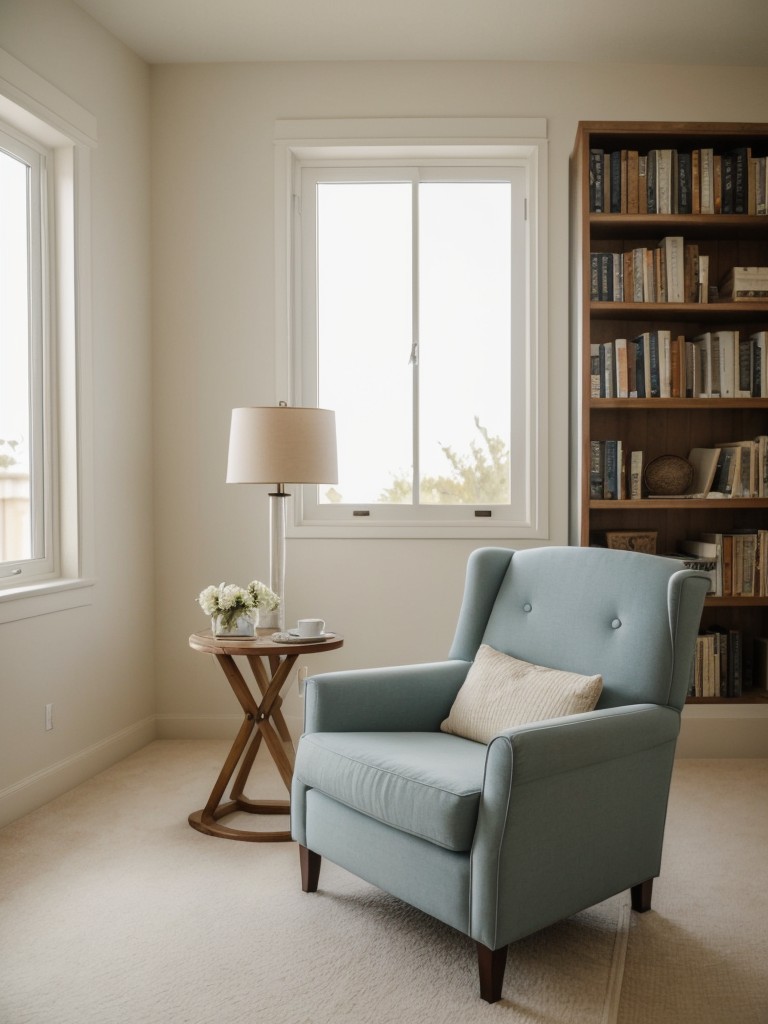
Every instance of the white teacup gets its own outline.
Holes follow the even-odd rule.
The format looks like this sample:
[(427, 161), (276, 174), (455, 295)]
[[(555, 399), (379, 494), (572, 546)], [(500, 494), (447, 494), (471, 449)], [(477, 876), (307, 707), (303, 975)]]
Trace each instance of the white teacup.
[(318, 618), (308, 618), (306, 619), (299, 619), (297, 623), (297, 632), (300, 637), (309, 638), (315, 638), (323, 635), (325, 631), (325, 621)]

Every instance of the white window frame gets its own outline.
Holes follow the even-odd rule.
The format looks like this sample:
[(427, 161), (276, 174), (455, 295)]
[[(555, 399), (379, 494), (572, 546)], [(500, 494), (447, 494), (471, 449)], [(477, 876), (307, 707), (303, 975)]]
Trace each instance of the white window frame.
[[(548, 538), (546, 403), (547, 358), (546, 231), (546, 123), (543, 119), (475, 118), (404, 119), (276, 121), (276, 390), (278, 398), (296, 406), (317, 404), (305, 383), (301, 334), (301, 219), (298, 201), (302, 168), (309, 166), (320, 168), (356, 163), (360, 166), (474, 166), (515, 165), (523, 167), (527, 176), (527, 250), (528, 276), (524, 284), (527, 323), (525, 364), (524, 508), (511, 517), (490, 505), (492, 516), (475, 516), (475, 506), (435, 506), (319, 505), (308, 487), (295, 486), (287, 530), (289, 536), (310, 537), (533, 539)], [(353, 515), (351, 510), (368, 511), (369, 515)]]
[(0, 573), (0, 623), (84, 605), (92, 602), (93, 568), (93, 518), (91, 320), (90, 185), (90, 154), (96, 143), (96, 121), (92, 115), (9, 54), (0, 49), (0, 120), (4, 133), (26, 143), (42, 155), (48, 180), (44, 194), (47, 216), (41, 286), (43, 293), (41, 347), (31, 380), (35, 387), (36, 415), (43, 424), (45, 519), (45, 562), (5, 563)]

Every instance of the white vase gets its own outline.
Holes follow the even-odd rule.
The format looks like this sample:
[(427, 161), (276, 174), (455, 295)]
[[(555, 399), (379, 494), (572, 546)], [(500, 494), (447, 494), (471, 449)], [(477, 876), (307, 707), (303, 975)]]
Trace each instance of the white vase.
[(213, 636), (236, 637), (254, 637), (254, 621), (252, 616), (248, 615), (243, 615), (233, 622), (231, 628), (227, 628), (221, 615), (211, 617), (211, 625)]
[(269, 610), (261, 608), (257, 610), (257, 615), (256, 626), (263, 630), (276, 630), (280, 628), (279, 619), (279, 609)]

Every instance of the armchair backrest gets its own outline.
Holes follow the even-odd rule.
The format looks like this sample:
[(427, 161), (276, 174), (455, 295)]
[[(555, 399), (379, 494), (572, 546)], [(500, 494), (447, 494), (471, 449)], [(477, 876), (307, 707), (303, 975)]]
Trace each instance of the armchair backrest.
[(682, 709), (689, 686), (698, 628), (709, 579), (703, 572), (680, 570), (674, 560), (634, 552), (584, 547), (546, 547), (516, 551), (499, 548), (479, 548), (469, 558), (464, 596), (450, 657), (472, 662), (481, 643), (526, 661), (585, 674), (602, 674), (604, 687), (598, 707), (613, 707), (636, 703), (653, 703)]

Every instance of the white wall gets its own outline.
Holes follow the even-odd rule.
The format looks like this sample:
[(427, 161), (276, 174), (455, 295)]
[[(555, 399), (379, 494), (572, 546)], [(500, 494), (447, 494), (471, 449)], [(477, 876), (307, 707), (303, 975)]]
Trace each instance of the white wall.
[[(67, 0), (4, 0), (0, 7), (0, 46), (97, 117), (99, 142), (92, 159), (92, 204), (94, 437), (87, 440), (93, 447), (96, 584), (91, 605), (0, 625), (0, 823), (39, 804), (146, 742), (154, 735), (152, 464), (149, 253), (149, 72), (146, 65)], [(44, 730), (44, 706), (54, 703), (54, 730)]]
[[(30, 809), (151, 738), (157, 711), (160, 735), (232, 735), (239, 711), (214, 661), (189, 650), (187, 634), (206, 625), (194, 597), (207, 583), (267, 576), (266, 488), (226, 487), (224, 477), (229, 411), (235, 404), (274, 403), (273, 122), (276, 118), (403, 116), (544, 116), (549, 124), (550, 223), (549, 246), (551, 541), (567, 543), (568, 445), (568, 160), (578, 119), (762, 120), (768, 81), (766, 70), (486, 63), (374, 63), (158, 66), (151, 69), (67, 0), (4, 0), (0, 8), (0, 46), (97, 116), (100, 143), (93, 157), (93, 332), (96, 585), (93, 605), (0, 626), (0, 822)], [(442, 658), (450, 642), (470, 543), (462, 541), (291, 541), (288, 548), (288, 618), (318, 613), (348, 638), (343, 651), (306, 660), (311, 670)], [(683, 731), (684, 753), (767, 753), (766, 721), (734, 707), (718, 722), (698, 707)], [(294, 729), (300, 724), (301, 705), (294, 688), (286, 707)], [(43, 708), (55, 704), (55, 729), (45, 733)], [(154, 291), (150, 323), (150, 256)]]
[[(336, 63), (157, 66), (152, 68), (153, 242), (155, 259), (154, 346), (156, 381), (156, 559), (158, 606), (164, 623), (157, 654), (159, 726), (163, 735), (231, 735), (239, 709), (215, 663), (186, 648), (187, 633), (207, 625), (193, 601), (201, 587), (223, 579), (240, 582), (268, 575), (266, 488), (227, 487), (224, 482), (229, 414), (232, 406), (275, 403), (274, 383), (273, 122), (279, 118), (409, 116), (545, 116), (549, 127), (550, 540), (568, 543), (568, 164), (578, 119), (763, 120), (768, 74), (765, 69), (558, 64), (346, 62)], [(347, 638), (343, 650), (306, 660), (312, 670), (437, 659), (447, 652), (458, 607), (469, 541), (288, 541), (287, 619), (319, 614)], [(732, 753), (768, 753), (768, 719), (740, 719), (754, 710), (729, 709), (729, 717), (714, 728)], [(683, 751), (707, 754), (695, 738), (702, 708), (684, 726)], [(294, 687), (286, 707), (294, 729), (300, 726), (301, 706)]]

